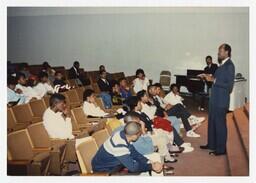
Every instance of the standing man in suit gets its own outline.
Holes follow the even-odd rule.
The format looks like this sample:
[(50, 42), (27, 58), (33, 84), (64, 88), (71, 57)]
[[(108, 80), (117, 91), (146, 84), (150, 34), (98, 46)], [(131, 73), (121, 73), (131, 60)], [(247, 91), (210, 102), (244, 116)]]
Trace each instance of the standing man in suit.
[(211, 93), (209, 104), (209, 109), (208, 132), (208, 141), (207, 145), (200, 146), (201, 149), (208, 149), (213, 150), (208, 154), (216, 156), (226, 154), (227, 129), (226, 122), (226, 114), (228, 111), (230, 99), (230, 93), (232, 92), (234, 81), (235, 71), (235, 67), (231, 59), (231, 49), (230, 45), (226, 44), (222, 44), (219, 48), (218, 53), (218, 61), (220, 65), (213, 76), (206, 74), (203, 76), (206, 81), (213, 83)]

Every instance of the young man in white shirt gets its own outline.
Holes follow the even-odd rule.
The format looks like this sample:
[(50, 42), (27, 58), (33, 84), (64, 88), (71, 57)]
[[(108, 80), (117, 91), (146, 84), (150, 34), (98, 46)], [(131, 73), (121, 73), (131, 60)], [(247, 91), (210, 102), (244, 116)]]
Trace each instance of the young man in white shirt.
[(173, 105), (180, 104), (184, 105), (182, 101), (185, 100), (179, 95), (179, 91), (178, 88), (176, 84), (172, 84), (170, 87), (170, 92), (164, 97), (164, 101), (165, 103)]
[(20, 90), (25, 97), (26, 99), (25, 98), (25, 103), (27, 103), (33, 98), (37, 99), (41, 99), (40, 95), (38, 95), (38, 94), (32, 87), (28, 86), (27, 85), (27, 81), (25, 75), (26, 74), (21, 73), (17, 73), (16, 78), (18, 84), (16, 85), (15, 90)]
[(143, 69), (138, 69), (136, 72), (136, 77), (137, 77), (133, 82), (134, 87), (133, 88), (134, 92), (137, 93), (142, 90), (147, 90), (147, 88), (149, 85), (150, 84), (148, 78), (146, 77)]
[(66, 151), (65, 160), (68, 162), (75, 162), (76, 160), (75, 145), (74, 135), (72, 134), (72, 130), (71, 115), (69, 110), (67, 106), (66, 105), (65, 98), (63, 95), (55, 93), (50, 98), (49, 103), (50, 107), (46, 109), (46, 110), (43, 115), (43, 124), (50, 138), (55, 139), (67, 140), (66, 143)]
[(42, 71), (43, 72), (40, 72), (38, 76), (39, 79), (39, 83), (35, 86), (33, 88), (41, 98), (43, 97), (47, 94), (53, 94), (54, 92), (54, 90), (50, 83), (49, 78), (48, 80), (48, 75), (47, 73)]
[(109, 115), (109, 113), (107, 113), (100, 108), (97, 104), (95, 100), (96, 97), (93, 90), (89, 89), (88, 89), (84, 91), (83, 99), (84, 99), (83, 109), (84, 113), (88, 116), (99, 117), (105, 117)]

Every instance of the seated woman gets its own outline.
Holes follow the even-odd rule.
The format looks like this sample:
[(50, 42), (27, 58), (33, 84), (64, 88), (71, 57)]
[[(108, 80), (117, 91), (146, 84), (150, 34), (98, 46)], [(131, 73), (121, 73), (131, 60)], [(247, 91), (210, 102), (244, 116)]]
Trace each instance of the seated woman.
[(123, 99), (120, 92), (120, 88), (117, 81), (115, 80), (114, 79), (111, 83), (112, 92), (111, 90), (110, 94), (112, 99), (112, 104), (115, 105), (122, 105), (123, 103)]
[(148, 87), (150, 83), (149, 84), (149, 79), (146, 77), (143, 69), (138, 69), (136, 72), (136, 78), (133, 82), (134, 87), (133, 88), (134, 92), (137, 93), (142, 90), (147, 90), (147, 86)]
[(129, 97), (133, 95), (132, 94), (127, 82), (126, 78), (123, 78), (119, 79), (120, 92), (123, 99), (125, 100)]

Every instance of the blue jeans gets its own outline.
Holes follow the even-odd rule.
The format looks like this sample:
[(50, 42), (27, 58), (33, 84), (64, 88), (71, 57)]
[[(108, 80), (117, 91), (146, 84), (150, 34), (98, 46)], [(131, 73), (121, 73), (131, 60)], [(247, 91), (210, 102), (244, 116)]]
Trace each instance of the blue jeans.
[(170, 122), (171, 121), (172, 126), (173, 126), (178, 133), (180, 133), (180, 126), (181, 122), (177, 117), (173, 116), (169, 116), (168, 118)]
[(107, 93), (105, 92), (101, 92), (100, 95), (103, 101), (104, 105), (105, 108), (108, 109), (112, 107), (112, 100), (111, 96)]

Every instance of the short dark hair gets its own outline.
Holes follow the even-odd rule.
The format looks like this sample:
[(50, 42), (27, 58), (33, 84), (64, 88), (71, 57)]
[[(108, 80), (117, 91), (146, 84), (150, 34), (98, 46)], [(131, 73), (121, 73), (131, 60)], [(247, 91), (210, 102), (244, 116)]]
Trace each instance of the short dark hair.
[(25, 74), (21, 72), (17, 72), (19, 73), (16, 73), (16, 81), (17, 81), (22, 77), (26, 78)]
[(9, 76), (7, 79), (7, 83), (8, 87), (10, 85), (16, 85), (17, 83), (16, 78), (12, 76)]
[(44, 63), (43, 61), (42, 67), (43, 65), (44, 69), (46, 69), (50, 67), (51, 67), (47, 61), (45, 61)]
[(120, 85), (118, 84), (120, 83), (115, 80), (111, 80), (110, 85), (112, 89), (115, 85)]
[(99, 71), (101, 67), (105, 67), (104, 68), (106, 67), (104, 65), (100, 65), (99, 67)]
[(126, 101), (126, 105), (130, 108), (130, 111), (133, 111), (138, 104), (139, 100), (137, 96), (132, 96), (128, 97)]
[(74, 61), (73, 65), (78, 65), (79, 64), (80, 65), (79, 61)]
[(212, 60), (212, 58), (209, 54), (208, 56), (206, 56), (205, 60), (209, 59)]
[(229, 44), (225, 43), (223, 45), (224, 50), (227, 51), (228, 51), (228, 56), (231, 57), (231, 50), (232, 52), (231, 47)]
[(119, 83), (124, 80), (128, 80), (124, 77), (121, 77), (118, 81)]
[(65, 101), (65, 96), (61, 94), (57, 93), (53, 93), (55, 94), (52, 94), (49, 100), (49, 104), (52, 108), (57, 102), (64, 101)]
[(94, 92), (94, 90), (90, 89), (88, 89), (84, 91), (83, 96), (83, 101), (86, 101), (88, 96), (89, 98)]
[(59, 71), (56, 71), (55, 74), (56, 77), (57, 75), (58, 74), (63, 74)]
[(145, 96), (146, 92), (145, 90), (142, 90), (137, 93), (138, 100), (142, 100), (140, 99)]
[(38, 74), (38, 79), (40, 80), (45, 77), (47, 77), (48, 79), (48, 74), (46, 72), (42, 71)]
[(144, 70), (140, 68), (136, 70), (136, 76), (138, 76), (139, 74), (143, 74), (141, 75), (145, 76)]
[(158, 88), (162, 89), (162, 85), (159, 83), (155, 83), (154, 86)]
[(174, 87), (178, 87), (177, 84), (173, 83), (175, 84), (171, 84), (170, 89), (171, 90), (173, 90)]

